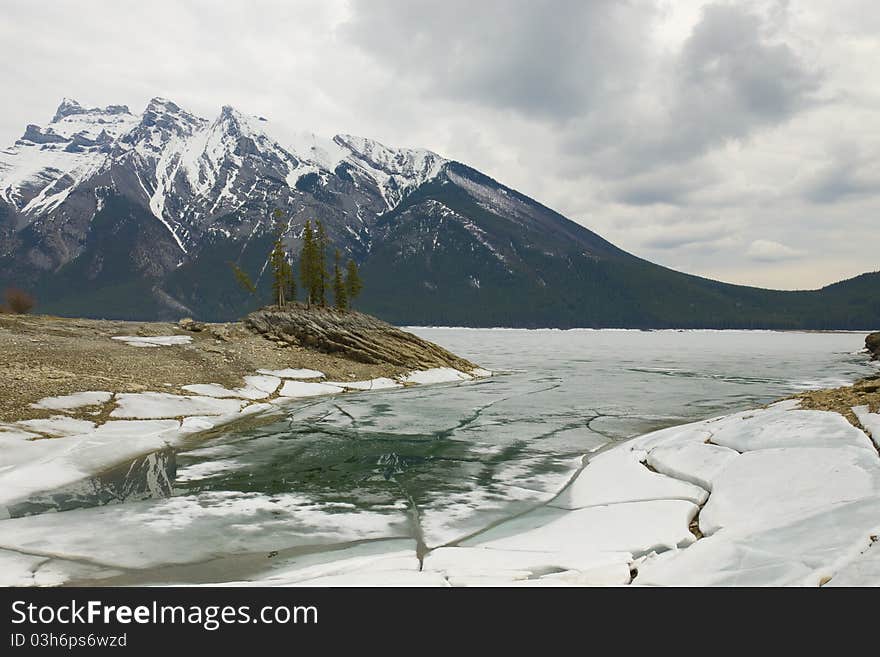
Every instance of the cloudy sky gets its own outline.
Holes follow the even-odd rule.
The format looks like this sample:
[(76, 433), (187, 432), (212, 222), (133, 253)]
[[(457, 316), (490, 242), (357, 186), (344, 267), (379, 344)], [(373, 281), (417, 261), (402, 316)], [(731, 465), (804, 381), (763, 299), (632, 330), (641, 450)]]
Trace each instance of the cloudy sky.
[(814, 287), (880, 267), (880, 9), (873, 0), (741, 0), (734, 3), (691, 0), (351, 0), (214, 2), (209, 0), (35, 2), (4, 0), (0, 25), (0, 84), (6, 101), (0, 108), (0, 143), (18, 139), (27, 123), (46, 124), (64, 95), (87, 105), (126, 104), (139, 112), (153, 95), (167, 97), (193, 112), (213, 119), (222, 104), (326, 135), (344, 132), (373, 137), (389, 145), (425, 147), (473, 166), (567, 215), (635, 254), (677, 269), (734, 282), (781, 288)]

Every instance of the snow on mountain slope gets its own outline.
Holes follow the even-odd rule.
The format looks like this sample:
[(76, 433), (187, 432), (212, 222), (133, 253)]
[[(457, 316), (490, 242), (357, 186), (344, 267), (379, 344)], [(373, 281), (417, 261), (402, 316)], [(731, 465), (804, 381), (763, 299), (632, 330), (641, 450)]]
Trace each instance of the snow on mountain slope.
[(128, 132), (138, 121), (125, 106), (119, 105), (102, 108), (86, 108), (71, 100), (64, 98), (50, 124), (44, 129), (32, 124), (27, 126), (24, 135), (11, 146), (0, 151), (0, 198), (26, 214), (42, 214), (60, 205), (77, 185), (97, 173), (107, 163), (113, 143), (122, 135)]
[(423, 149), (391, 149), (376, 141), (349, 135), (337, 135), (333, 140), (351, 153), (345, 160), (378, 184), (388, 208), (392, 209), (411, 191), (425, 182), (437, 176), (448, 161), (434, 153)]
[[(395, 208), (409, 192), (441, 172), (447, 160), (426, 150), (392, 149), (372, 140), (346, 135), (327, 138), (224, 107), (213, 122), (190, 113), (168, 99), (153, 98), (140, 116), (132, 115), (125, 105), (112, 105), (105, 108), (88, 108), (64, 98), (51, 122), (44, 128), (30, 124), (21, 139), (0, 153), (0, 199), (11, 205), (20, 216), (18, 225), (30, 223), (57, 210), (76, 188), (108, 172), (112, 187), (124, 178), (131, 181), (129, 196), (146, 207), (165, 226), (182, 252), (187, 253), (215, 218), (237, 212), (250, 203), (264, 204), (295, 197), (298, 184), (303, 177), (314, 173), (317, 181), (309, 183), (336, 193), (348, 182), (376, 199), (386, 210)], [(355, 216), (363, 223), (360, 208), (371, 203), (362, 199), (355, 202)]]

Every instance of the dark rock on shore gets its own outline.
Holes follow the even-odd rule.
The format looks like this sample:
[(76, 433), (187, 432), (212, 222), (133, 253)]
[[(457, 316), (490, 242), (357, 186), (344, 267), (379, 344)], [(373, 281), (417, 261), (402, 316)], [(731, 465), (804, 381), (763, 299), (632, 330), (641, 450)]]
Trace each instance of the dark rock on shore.
[(872, 354), (872, 360), (880, 360), (880, 332), (876, 332), (867, 336), (865, 342), (867, 350)]
[(300, 305), (292, 305), (284, 308), (270, 307), (253, 312), (244, 319), (243, 325), (268, 339), (339, 355), (359, 362), (373, 364), (385, 363), (415, 369), (424, 369), (436, 367), (450, 367), (464, 371), (472, 370), (478, 366), (436, 345), (369, 315), (354, 311), (341, 311), (331, 308), (307, 308)]

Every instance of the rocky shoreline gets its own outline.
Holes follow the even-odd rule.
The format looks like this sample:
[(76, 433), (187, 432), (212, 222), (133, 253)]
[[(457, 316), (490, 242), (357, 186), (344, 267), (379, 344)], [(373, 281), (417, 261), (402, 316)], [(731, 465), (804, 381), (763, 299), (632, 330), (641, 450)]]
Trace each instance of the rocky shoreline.
[(238, 323), (209, 324), (186, 320), (176, 323), (73, 319), (48, 316), (0, 314), (0, 423), (49, 417), (47, 410), (33, 407), (40, 399), (92, 391), (106, 391), (114, 394), (159, 391), (175, 394), (187, 394), (186, 385), (213, 383), (231, 389), (245, 385), (245, 377), (256, 375), (258, 370), (309, 369), (320, 371), (330, 380), (344, 382), (401, 377), (412, 371), (447, 367), (467, 372), (478, 366), (422, 339), (362, 313), (292, 306), (282, 311), (271, 308), (258, 311)]
[(880, 332), (876, 332), (867, 336), (865, 342), (866, 348), (872, 356), (872, 360), (880, 360)]

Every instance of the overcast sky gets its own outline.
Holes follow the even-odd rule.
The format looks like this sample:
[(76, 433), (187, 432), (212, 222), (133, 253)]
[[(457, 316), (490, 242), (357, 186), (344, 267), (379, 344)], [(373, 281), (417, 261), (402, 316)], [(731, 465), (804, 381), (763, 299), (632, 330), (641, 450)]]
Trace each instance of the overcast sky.
[(28, 122), (46, 125), (63, 95), (87, 105), (126, 104), (139, 113), (152, 96), (163, 96), (196, 113), (213, 119), (223, 104), (326, 135), (346, 132), (375, 138), (391, 146), (422, 146), (472, 166), (558, 210), (633, 253), (673, 268), (734, 282), (781, 288), (815, 287), (880, 267), (880, 9), (874, 0), (700, 2), (696, 0), (455, 0), (269, 1), (153, 0), (2, 1), (0, 28), (0, 143), (13, 143)]

